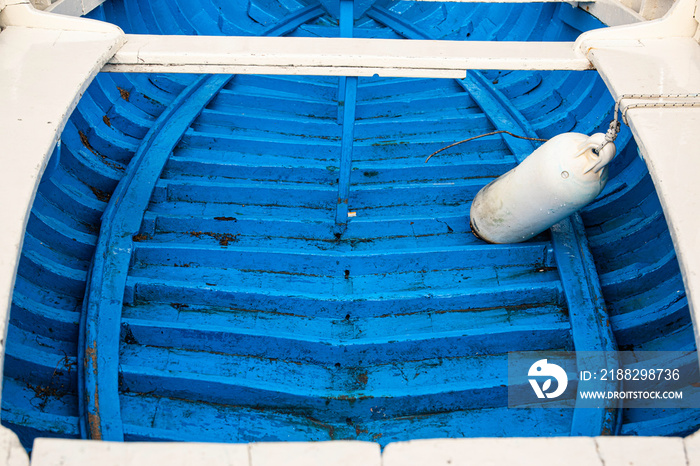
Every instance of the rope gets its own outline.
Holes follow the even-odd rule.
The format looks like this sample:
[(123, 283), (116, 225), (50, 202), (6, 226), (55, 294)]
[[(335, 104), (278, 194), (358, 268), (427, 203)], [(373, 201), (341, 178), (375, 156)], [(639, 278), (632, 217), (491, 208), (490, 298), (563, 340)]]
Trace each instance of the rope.
[(609, 143), (614, 142), (616, 138), (619, 133), (620, 127), (620, 123), (617, 119), (617, 111), (613, 120), (610, 124), (607, 132), (606, 132), (604, 141), (601, 145), (594, 149), (593, 149), (596, 154), (599, 154), (603, 147)]
[(627, 123), (627, 111), (632, 108), (657, 107), (667, 107), (671, 108), (676, 107), (700, 107), (700, 101), (696, 102), (667, 102), (645, 103), (638, 103), (627, 105), (622, 112), (622, 118), (626, 125)]
[(493, 135), (504, 133), (517, 138), (527, 140), (543, 142), (547, 142), (547, 139), (534, 138), (517, 135), (505, 130), (500, 130), (492, 132), (486, 133), (471, 137), (454, 143), (444, 147), (436, 151), (431, 154), (426, 158), (425, 163), (426, 163), (435, 155), (454, 146), (474, 140), (480, 138)]
[[(605, 135), (604, 141), (598, 148), (594, 149), (595, 154), (600, 153), (604, 146), (615, 141), (621, 126), (618, 116), (620, 114), (624, 123), (628, 124), (627, 117), (627, 113), (631, 108), (664, 107), (700, 107), (700, 101), (694, 102), (658, 102), (634, 103), (627, 105), (620, 113), (620, 108), (623, 100), (628, 99), (661, 99), (665, 98), (672, 99), (700, 98), (700, 93), (694, 94), (624, 94), (619, 97), (615, 103), (613, 118)], [(426, 158), (425, 164), (435, 155), (454, 146), (480, 138), (493, 135), (504, 133), (517, 138), (527, 140), (543, 142), (548, 140), (517, 135), (505, 130), (491, 132), (482, 134), (459, 141), (444, 147), (432, 153)]]
[(700, 107), (700, 101), (696, 102), (660, 102), (632, 103), (628, 105), (620, 112), (620, 108), (622, 105), (622, 100), (629, 99), (661, 99), (665, 98), (670, 99), (700, 98), (700, 93), (694, 94), (624, 94), (619, 97), (615, 103), (613, 119), (605, 136), (605, 140), (598, 148), (593, 150), (598, 154), (606, 144), (614, 141), (618, 134), (620, 129), (620, 122), (618, 118), (618, 113), (621, 114), (623, 122), (628, 126), (627, 113), (631, 108), (640, 108), (653, 107), (657, 108), (664, 107)]

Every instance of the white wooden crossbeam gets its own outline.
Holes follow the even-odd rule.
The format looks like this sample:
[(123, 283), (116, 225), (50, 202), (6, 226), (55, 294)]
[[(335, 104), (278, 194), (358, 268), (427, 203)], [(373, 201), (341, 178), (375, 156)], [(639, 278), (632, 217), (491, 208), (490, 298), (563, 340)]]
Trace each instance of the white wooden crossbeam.
[(593, 69), (590, 61), (575, 50), (571, 42), (501, 42), (320, 38), (272, 37), (155, 36), (150, 35), (127, 35), (127, 42), (104, 67), (103, 71), (130, 72), (316, 75), (341, 76), (370, 76), (464, 78), (467, 69), (530, 70), (580, 70)]

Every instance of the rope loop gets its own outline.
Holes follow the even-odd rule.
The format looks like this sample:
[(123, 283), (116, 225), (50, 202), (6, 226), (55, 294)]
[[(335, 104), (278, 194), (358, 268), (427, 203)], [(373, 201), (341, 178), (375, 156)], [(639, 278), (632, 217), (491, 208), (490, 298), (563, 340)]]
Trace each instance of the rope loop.
[[(614, 142), (620, 131), (621, 125), (618, 115), (621, 115), (624, 123), (628, 125), (627, 118), (627, 111), (632, 108), (663, 107), (700, 107), (700, 100), (693, 102), (651, 102), (633, 103), (626, 105), (621, 112), (620, 109), (622, 105), (622, 101), (628, 99), (672, 99), (676, 100), (681, 99), (700, 99), (700, 93), (694, 94), (623, 94), (616, 100), (613, 114), (613, 118), (605, 135), (604, 141), (597, 147), (592, 150), (598, 155), (605, 145)], [(482, 134), (459, 141), (444, 147), (432, 153), (426, 158), (425, 164), (435, 155), (454, 146), (480, 138), (497, 134), (504, 133), (517, 138), (534, 141), (546, 142), (548, 139), (533, 138), (517, 135), (505, 130), (500, 130)]]

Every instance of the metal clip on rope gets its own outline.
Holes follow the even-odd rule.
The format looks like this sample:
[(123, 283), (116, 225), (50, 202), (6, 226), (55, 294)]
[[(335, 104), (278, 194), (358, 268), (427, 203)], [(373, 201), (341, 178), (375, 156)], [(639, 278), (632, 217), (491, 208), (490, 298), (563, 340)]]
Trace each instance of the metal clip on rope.
[(597, 148), (593, 149), (594, 153), (599, 154), (608, 143), (614, 142), (617, 137), (619, 133), (620, 127), (620, 123), (617, 119), (617, 107), (615, 111), (615, 116), (609, 127), (607, 132), (605, 133), (605, 137), (604, 141)]

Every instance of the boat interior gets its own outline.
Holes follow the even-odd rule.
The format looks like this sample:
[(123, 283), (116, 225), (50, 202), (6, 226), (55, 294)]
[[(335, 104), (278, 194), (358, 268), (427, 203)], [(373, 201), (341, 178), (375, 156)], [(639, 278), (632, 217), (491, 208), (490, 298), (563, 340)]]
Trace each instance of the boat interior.
[[(36, 437), (93, 438), (106, 440), (227, 442), (361, 440), (380, 443), (429, 438), (633, 435), (640, 436), (685, 436), (700, 428), (699, 409), (626, 408), (621, 402), (596, 409), (509, 407), (506, 384), (509, 352), (535, 351), (687, 351), (687, 356), (663, 361), (664, 366), (698, 372), (694, 331), (678, 260), (656, 189), (629, 128), (623, 124), (605, 190), (589, 206), (527, 242), (489, 245), (470, 232), (469, 209), (476, 192), (514, 167), (547, 139), (564, 132), (606, 132), (616, 103), (596, 71), (469, 70), (463, 79), (235, 74), (101, 73), (90, 84), (69, 119), (40, 182), (28, 221), (12, 297), (2, 381), (2, 424), (15, 432), (28, 451)], [(604, 25), (597, 18), (567, 3), (455, 3), (372, 0), (343, 2), (304, 0), (107, 0), (86, 16), (117, 25), (128, 34), (235, 36), (342, 37), (406, 40), (563, 42)], [(430, 154), (463, 139), (504, 130), (531, 140), (498, 133), (448, 148), (424, 162)], [(700, 401), (700, 384), (692, 383), (684, 390)]]

